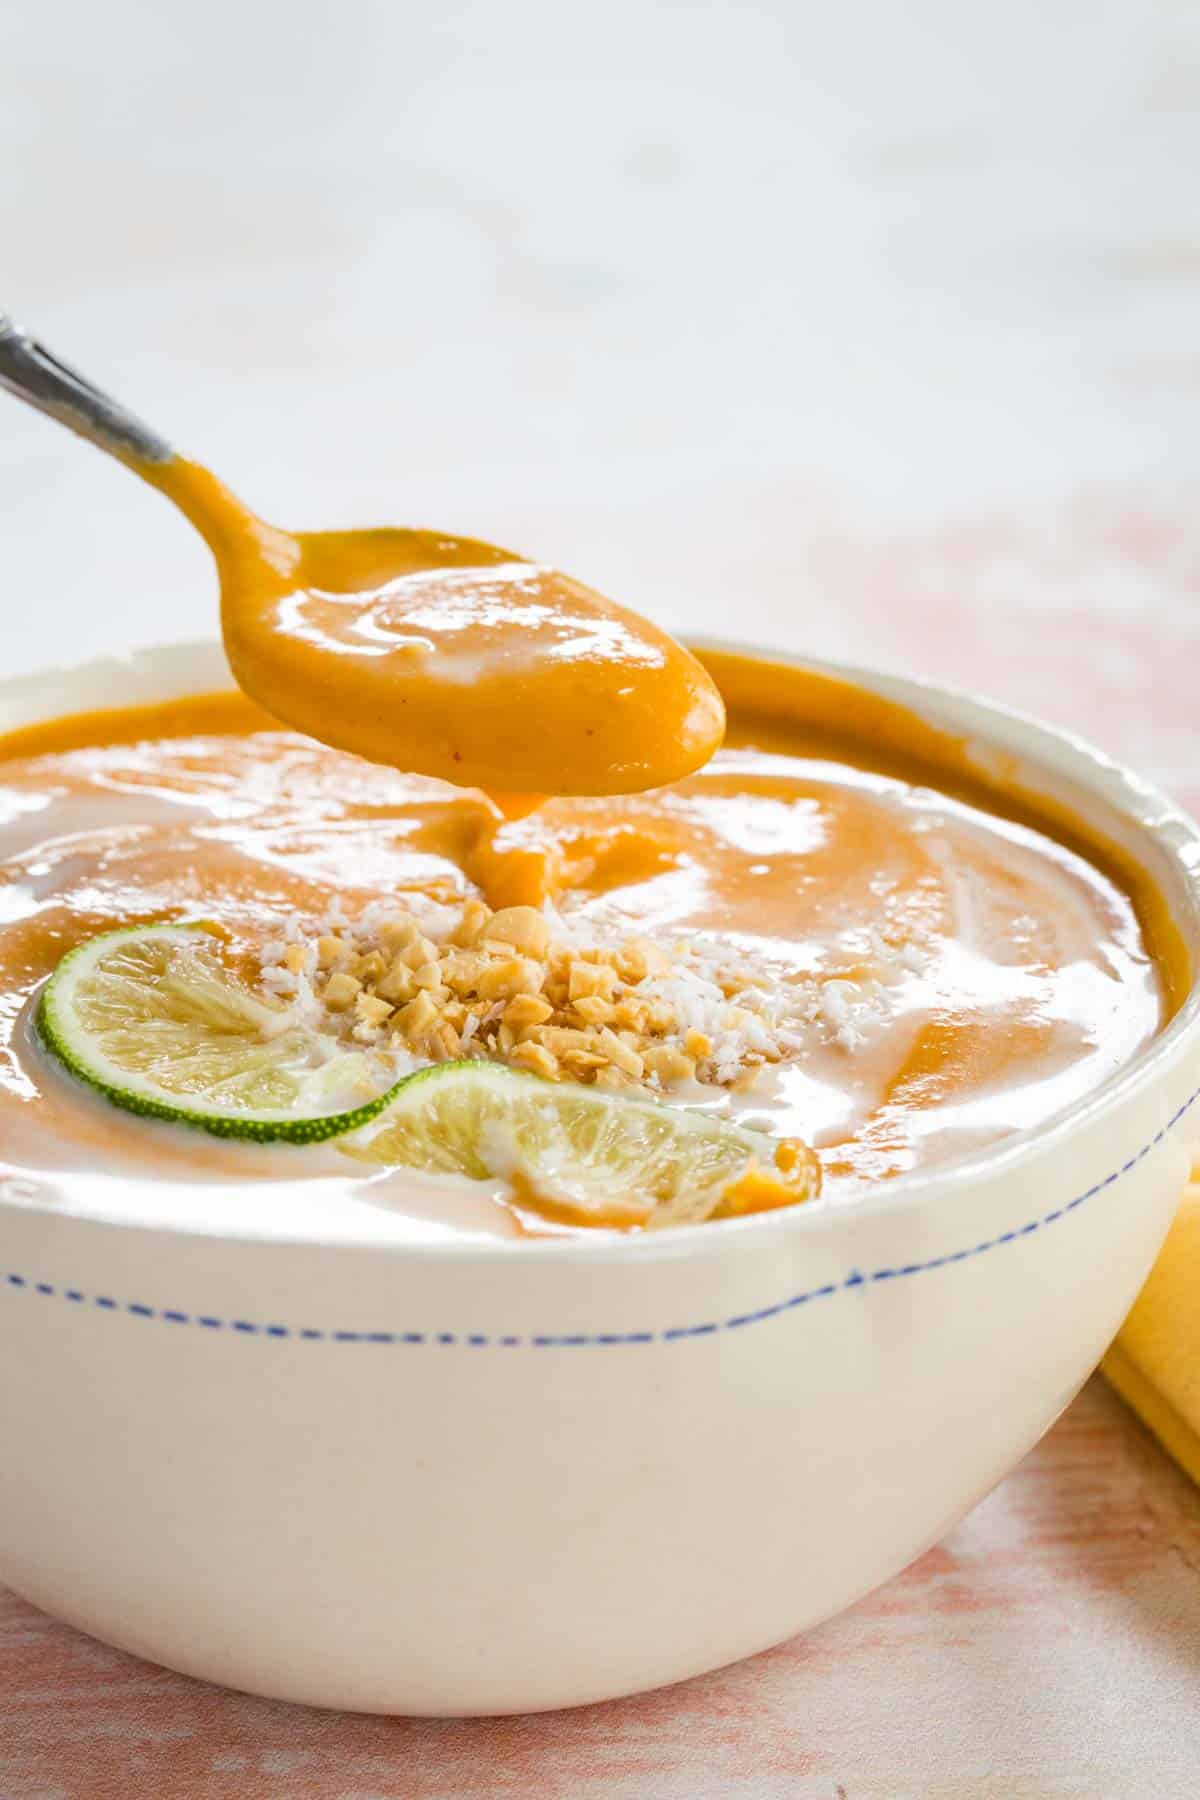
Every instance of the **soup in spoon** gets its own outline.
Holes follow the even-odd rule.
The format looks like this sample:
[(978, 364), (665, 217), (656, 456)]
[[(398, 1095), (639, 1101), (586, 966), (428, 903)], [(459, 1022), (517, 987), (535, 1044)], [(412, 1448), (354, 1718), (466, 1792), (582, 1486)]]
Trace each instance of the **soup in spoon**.
[(555, 570), (478, 540), (410, 529), (291, 533), (268, 525), (248, 510), (209, 471), (187, 459), (0, 318), (0, 383), (111, 453), (172, 500), (205, 537), (218, 563), (225, 648), (238, 684), (275, 717), (324, 742), (382, 764), (499, 794), (604, 795), (642, 791), (685, 777), (708, 761), (724, 734), (724, 708), (717, 686), (695, 658), (661, 629)]

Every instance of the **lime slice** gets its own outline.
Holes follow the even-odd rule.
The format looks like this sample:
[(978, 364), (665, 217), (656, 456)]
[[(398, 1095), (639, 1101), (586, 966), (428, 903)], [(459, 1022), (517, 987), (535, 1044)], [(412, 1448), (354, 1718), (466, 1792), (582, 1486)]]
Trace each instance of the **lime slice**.
[(294, 1020), (284, 1004), (250, 993), (223, 959), (219, 940), (202, 924), (133, 927), (100, 935), (67, 954), (42, 992), (36, 1017), (42, 1041), (70, 1072), (117, 1105), (132, 1112), (185, 1123), (220, 1137), (299, 1143), (319, 1142), (366, 1123), (385, 1105), (395, 1082), (369, 1054), (346, 1049)]
[(555, 1083), (496, 1064), (470, 1061), (437, 1065), (408, 1076), (373, 1123), (337, 1145), (355, 1159), (471, 1178), (508, 1181), (516, 1199), (537, 1211), (592, 1224), (662, 1226), (695, 1223), (715, 1215), (796, 1203), (819, 1191), (819, 1171), (812, 1153), (793, 1143), (660, 1102), (569, 1083)]

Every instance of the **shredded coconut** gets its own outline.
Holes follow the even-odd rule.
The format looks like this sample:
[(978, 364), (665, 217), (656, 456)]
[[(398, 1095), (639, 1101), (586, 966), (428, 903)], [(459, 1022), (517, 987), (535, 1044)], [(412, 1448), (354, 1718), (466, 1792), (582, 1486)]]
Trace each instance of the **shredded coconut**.
[(887, 1021), (890, 991), (925, 964), (919, 945), (885, 943), (874, 931), (847, 940), (840, 968), (784, 969), (750, 944), (713, 933), (646, 937), (573, 909), (512, 907), (495, 912), (474, 897), (454, 904), (407, 894), (369, 904), (352, 923), (336, 902), (311, 923), (289, 919), (263, 948), (263, 987), (289, 1004), (284, 1018), (314, 1024), (335, 1043), (347, 1040), (416, 1065), (461, 1057), (487, 1057), (546, 1077), (666, 1093), (686, 1087), (748, 1088), (765, 1066), (796, 1059), (818, 1047), (853, 1056)]

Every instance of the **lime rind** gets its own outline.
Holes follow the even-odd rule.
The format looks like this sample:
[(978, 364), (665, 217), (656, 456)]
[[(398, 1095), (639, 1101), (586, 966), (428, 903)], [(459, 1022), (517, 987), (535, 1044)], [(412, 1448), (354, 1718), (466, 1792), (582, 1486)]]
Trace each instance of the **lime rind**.
[(370, 1080), (371, 1063), (365, 1054), (340, 1048), (307, 1027), (290, 1022), (285, 1006), (256, 997), (219, 967), (212, 932), (200, 922), (126, 928), (91, 939), (64, 957), (40, 996), (34, 1020), (43, 1046), (74, 1076), (116, 1106), (134, 1114), (184, 1124), (221, 1138), (299, 1144), (319, 1143), (365, 1125), (386, 1106), (398, 1084), (389, 1082), (352, 1107), (332, 1105), (338, 1094)]

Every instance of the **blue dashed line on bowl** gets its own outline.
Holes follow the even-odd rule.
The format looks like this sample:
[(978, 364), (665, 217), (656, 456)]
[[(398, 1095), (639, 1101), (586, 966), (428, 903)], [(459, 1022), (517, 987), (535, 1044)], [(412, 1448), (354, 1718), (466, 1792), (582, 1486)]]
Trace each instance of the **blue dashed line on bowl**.
[(58, 1299), (140, 1319), (276, 1340), (376, 1346), (462, 1346), (472, 1348), (528, 1348), (549, 1349), (629, 1346), (697, 1340), (764, 1322), (811, 1302), (877, 1284), (911, 1277), (959, 1263), (1007, 1246), (1060, 1221), (1132, 1171), (1165, 1139), (1200, 1097), (1198, 1088), (1153, 1138), (1119, 1168), (1070, 1201), (1022, 1225), (968, 1247), (917, 1262), (867, 1271), (851, 1270), (841, 1281), (829, 1282), (756, 1309), (721, 1319), (651, 1330), (585, 1333), (488, 1334), (441, 1331), (335, 1329), (291, 1326), (189, 1312), (170, 1307), (155, 1307), (140, 1301), (122, 1302), (107, 1294), (92, 1294), (11, 1271), (4, 1276), (7, 1288), (28, 1295)]

